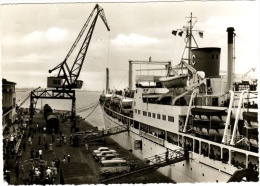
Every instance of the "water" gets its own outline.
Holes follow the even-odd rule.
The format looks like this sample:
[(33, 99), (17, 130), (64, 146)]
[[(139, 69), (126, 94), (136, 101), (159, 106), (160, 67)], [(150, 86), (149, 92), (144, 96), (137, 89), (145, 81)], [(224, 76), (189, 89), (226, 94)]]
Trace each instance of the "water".
[[(97, 126), (100, 130), (105, 127), (104, 126), (104, 122), (101, 109), (99, 105), (98, 105), (93, 112), (94, 107), (91, 108), (87, 110), (76, 114), (79, 115), (92, 125)], [(93, 105), (92, 103), (98, 102), (101, 92), (82, 91), (78, 91), (77, 93), (76, 91), (76, 110), (80, 108), (85, 107), (87, 108), (88, 105)], [(72, 102), (71, 100), (47, 99), (39, 99), (37, 103), (36, 108), (40, 109), (42, 107), (46, 104), (51, 105), (52, 109), (59, 110), (64, 110), (71, 111)], [(17, 88), (16, 93), (16, 97), (17, 103), (19, 106), (21, 102), (25, 99), (28, 94), (30, 94), (30, 91), (20, 91)], [(27, 101), (20, 107), (26, 108), (29, 108), (30, 103), (30, 99), (25, 100)]]

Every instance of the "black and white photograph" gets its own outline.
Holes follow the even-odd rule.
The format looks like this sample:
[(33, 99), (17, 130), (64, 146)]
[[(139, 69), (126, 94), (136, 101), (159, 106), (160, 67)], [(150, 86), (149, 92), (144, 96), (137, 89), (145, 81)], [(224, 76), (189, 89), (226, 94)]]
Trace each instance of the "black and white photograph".
[(260, 57), (259, 35), (260, 5), (259, 0), (238, 0), (230, 1), (196, 0), (192, 1), (184, 0), (145, 1), (131, 0), (92, 1), (54, 0), (0, 0), (0, 65), (2, 80), (2, 124), (1, 183), (7, 185), (51, 185), (172, 184), (234, 184), (238, 183), (259, 185), (259, 168), (258, 85)]

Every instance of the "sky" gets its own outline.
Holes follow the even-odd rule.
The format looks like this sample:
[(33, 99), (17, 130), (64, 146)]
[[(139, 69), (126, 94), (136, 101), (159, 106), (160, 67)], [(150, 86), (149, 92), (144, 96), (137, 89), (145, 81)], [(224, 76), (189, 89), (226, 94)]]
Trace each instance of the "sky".
[[(110, 68), (110, 89), (122, 89), (128, 87), (128, 68), (129, 60), (149, 60), (149, 56), (154, 61), (171, 61), (174, 66), (179, 63), (185, 46), (184, 37), (172, 36), (172, 30), (182, 28), (187, 25), (188, 17), (192, 14), (197, 20), (194, 28), (203, 32), (203, 39), (196, 31), (194, 35), (199, 47), (221, 47), (221, 60), (220, 71), (227, 71), (227, 27), (234, 27), (236, 35), (235, 42), (235, 70), (237, 74), (244, 74), (253, 67), (259, 68), (259, 1), (179, 1), (149, 2), (143, 1), (141, 2), (122, 2), (98, 3), (104, 10), (110, 29), (109, 33), (99, 16), (79, 78), (84, 81), (82, 89), (92, 91), (102, 91), (105, 87), (105, 69)], [(81, 29), (97, 2), (69, 3), (48, 3), (44, 2), (33, 4), (14, 4), (3, 0), (1, 7), (1, 24), (0, 28), (1, 38), (1, 65), (2, 77), (17, 83), (16, 88), (47, 87), (47, 77), (57, 75), (57, 70), (50, 74), (47, 72), (64, 60)], [(78, 47), (67, 62), (70, 68), (78, 51)], [(135, 66), (135, 71), (144, 66)]]

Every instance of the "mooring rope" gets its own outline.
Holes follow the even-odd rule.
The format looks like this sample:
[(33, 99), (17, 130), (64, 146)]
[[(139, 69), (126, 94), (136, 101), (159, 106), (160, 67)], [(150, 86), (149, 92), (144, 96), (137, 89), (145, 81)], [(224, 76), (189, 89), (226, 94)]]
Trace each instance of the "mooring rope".
[(98, 103), (99, 103), (99, 101), (95, 101), (97, 102), (94, 102), (86, 106), (84, 106), (80, 108), (76, 109), (76, 112), (80, 113), (81, 112), (85, 111), (93, 107)]
[(85, 117), (80, 120), (85, 120), (87, 118), (92, 114), (99, 104), (99, 101), (95, 106), (93, 110)]

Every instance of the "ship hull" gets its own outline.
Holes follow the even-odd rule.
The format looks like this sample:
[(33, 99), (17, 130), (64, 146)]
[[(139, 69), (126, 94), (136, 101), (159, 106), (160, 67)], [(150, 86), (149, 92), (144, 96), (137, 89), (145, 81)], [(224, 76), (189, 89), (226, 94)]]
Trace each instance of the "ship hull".
[[(190, 159), (189, 160), (167, 166), (158, 169), (159, 172), (168, 177), (174, 181), (178, 183), (185, 183), (208, 182), (212, 183), (217, 182), (227, 182), (233, 173), (236, 169), (232, 167), (227, 168), (228, 172), (220, 171), (226, 169), (226, 165), (203, 156), (192, 152), (189, 152)], [(158, 138), (152, 140), (144, 136), (143, 132), (130, 126), (129, 132), (122, 133), (115, 135), (113, 135), (110, 137), (122, 147), (127, 150), (133, 149), (132, 153), (138, 158), (143, 159), (165, 152), (167, 147), (172, 150), (180, 148), (179, 146), (173, 144)], [(124, 124), (109, 115), (103, 110), (104, 123), (106, 128), (111, 128), (119, 126)], [(139, 149), (135, 150), (135, 140), (142, 140), (142, 150)]]

